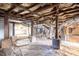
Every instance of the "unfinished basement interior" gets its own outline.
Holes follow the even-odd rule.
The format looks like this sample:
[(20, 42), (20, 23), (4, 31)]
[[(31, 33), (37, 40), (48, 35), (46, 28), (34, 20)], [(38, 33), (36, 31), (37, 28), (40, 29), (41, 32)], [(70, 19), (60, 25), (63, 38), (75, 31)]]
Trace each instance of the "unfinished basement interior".
[(0, 56), (79, 56), (79, 3), (0, 3)]

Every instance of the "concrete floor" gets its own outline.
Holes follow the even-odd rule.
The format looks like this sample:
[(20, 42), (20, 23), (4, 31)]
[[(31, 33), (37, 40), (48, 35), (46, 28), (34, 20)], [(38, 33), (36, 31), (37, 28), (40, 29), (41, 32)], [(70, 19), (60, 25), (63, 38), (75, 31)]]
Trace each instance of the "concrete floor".
[(26, 48), (24, 47), (22, 47), (21, 50), (23, 55), (28, 56), (54, 56), (59, 55), (56, 51), (52, 49), (51, 42), (51, 40), (41, 40), (43, 41), (39, 40), (38, 41), (30, 44), (26, 52), (26, 50), (22, 50)]
[(8, 49), (4, 49), (5, 55), (10, 56), (58, 56), (63, 55), (57, 52), (57, 51), (52, 49), (52, 41), (50, 40), (38, 40), (35, 42), (33, 42), (28, 45), (20, 47), (12, 47)]
[[(25, 46), (21, 46), (21, 47), (14, 47), (14, 46), (12, 46), (10, 48), (6, 48), (6, 49), (0, 49), (0, 56), (79, 56), (79, 45), (77, 44), (76, 46), (74, 46), (75, 44), (74, 43), (73, 44), (68, 42), (61, 41), (61, 45), (59, 50), (55, 50), (52, 48), (52, 40), (48, 39), (44, 37), (44, 38), (37, 38), (35, 39), (35, 37), (33, 37), (34, 40), (31, 43), (25, 45)], [(63, 46), (64, 45), (64, 46)], [(77, 45), (78, 45), (78, 46)], [(76, 46), (77, 46), (77, 47)]]

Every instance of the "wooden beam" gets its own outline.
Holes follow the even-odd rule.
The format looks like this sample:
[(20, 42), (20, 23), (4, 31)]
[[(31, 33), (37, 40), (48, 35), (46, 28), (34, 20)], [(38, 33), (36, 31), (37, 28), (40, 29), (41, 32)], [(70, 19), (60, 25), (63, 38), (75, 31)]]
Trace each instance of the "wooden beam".
[(4, 9), (0, 9), (0, 13), (5, 13), (5, 10)]
[[(47, 15), (55, 13), (55, 11), (51, 12), (48, 12), (40, 15), (39, 18), (42, 17), (46, 16)], [(33, 16), (30, 12), (29, 14), (25, 14), (27, 15), (23, 17), (28, 17)], [(35, 13), (36, 13), (36, 12), (35, 11)]]
[[(37, 14), (35, 15), (42, 16), (36, 12), (37, 11), (33, 12), (31, 10), (29, 14), (23, 14), (27, 16), (24, 17), (28, 17), (31, 16), (33, 14)], [(51, 7), (52, 9), (52, 6), (48, 6)], [(30, 10), (28, 9), (27, 9), (28, 11)], [(45, 10), (44, 8), (43, 10)], [(48, 7), (47, 8), (48, 10)], [(31, 14), (31, 12), (32, 12), (32, 13)], [(30, 16), (28, 16), (28, 15), (29, 15)]]
[(41, 7), (34, 11), (36, 12), (37, 12), (37, 13), (45, 10), (50, 8), (54, 8), (54, 6), (52, 5), (46, 5), (43, 7)]
[[(78, 6), (77, 5), (77, 7), (78, 7)], [(30, 13), (30, 15), (31, 15), (31, 14)]]
[(59, 15), (63, 16), (61, 15), (72, 13), (79, 12), (79, 8), (75, 9), (73, 9), (71, 10), (65, 11), (59, 14)]
[[(68, 10), (63, 10), (65, 11), (70, 10), (72, 9), (66, 9)], [(32, 15), (31, 13), (28, 17)], [(78, 7), (77, 5), (76, 9)], [(75, 8), (75, 7), (74, 6), (74, 8)], [(27, 15), (28, 15), (28, 14), (27, 13)]]
[[(19, 14), (27, 10), (25, 9), (23, 10), (21, 10), (15, 14)], [(25, 7), (28, 9), (33, 7), (34, 6), (38, 4), (34, 4), (29, 7)], [(22, 7), (22, 6), (21, 5), (21, 7)]]
[(65, 14), (59, 17), (59, 19), (65, 19), (70, 18), (74, 16), (78, 16), (79, 14), (79, 12), (74, 13), (76, 12), (73, 13)]
[(6, 13), (4, 16), (4, 39), (9, 39), (9, 26), (8, 15)]
[(79, 8), (79, 5), (73, 4), (73, 5), (67, 8), (62, 8), (58, 11), (61, 12), (67, 11)]
[(46, 19), (39, 21), (39, 23), (43, 23), (48, 20), (51, 20), (49, 21), (54, 22), (56, 20), (52, 18), (47, 17), (50, 19)]
[(40, 15), (30, 10), (29, 9), (18, 4), (18, 6), (28, 11), (32, 14), (36, 14), (40, 16)]
[(16, 3), (12, 3), (11, 6), (11, 8), (5, 12), (9, 13), (14, 9), (16, 8)]
[(14, 15), (18, 15), (20, 13), (24, 11), (25, 10), (20, 10), (20, 11), (14, 14)]
[[(19, 4), (16, 5), (14, 5), (18, 7), (18, 6), (24, 9), (24, 10), (22, 10), (17, 13), (15, 13), (14, 12), (11, 14), (16, 15), (16, 18), (18, 16), (20, 17), (22, 16), (22, 18), (26, 18), (26, 15), (25, 16), (18, 14), (18, 13), (23, 12), (25, 10), (29, 11), (31, 14), (35, 14), (37, 15), (40, 16), (39, 14), (35, 13), (35, 12), (31, 11), (28, 8), (24, 7)], [(30, 6), (33, 7), (34, 5), (33, 6)], [(36, 5), (36, 4), (35, 4)], [(30, 8), (30, 7), (29, 8)], [(14, 14), (13, 13), (14, 13)]]
[(33, 21), (36, 21), (43, 17), (53, 16), (53, 13), (57, 13), (54, 11), (52, 12), (50, 12), (46, 14), (46, 13), (41, 15), (40, 17), (36, 18), (37, 19)]

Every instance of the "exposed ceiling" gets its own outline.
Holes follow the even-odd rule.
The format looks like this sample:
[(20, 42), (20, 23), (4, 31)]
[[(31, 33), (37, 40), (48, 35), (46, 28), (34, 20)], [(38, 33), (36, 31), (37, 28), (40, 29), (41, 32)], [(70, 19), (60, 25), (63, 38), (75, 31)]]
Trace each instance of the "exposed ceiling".
[(22, 19), (20, 20), (24, 19), (22, 20), (26, 19), (24, 20), (30, 19), (34, 21), (37, 21), (42, 23), (47, 21), (47, 22), (51, 23), (50, 22), (54, 20), (56, 13), (56, 5), (59, 5), (58, 11), (59, 13), (58, 12), (58, 17), (59, 23), (63, 23), (61, 22), (65, 21), (65, 19), (77, 16), (79, 15), (79, 4), (77, 3), (62, 3), (58, 4), (52, 3), (0, 3), (0, 16), (4, 17), (2, 16), (6, 15), (4, 14), (7, 13), (9, 17), (16, 18), (16, 20), (20, 18)]

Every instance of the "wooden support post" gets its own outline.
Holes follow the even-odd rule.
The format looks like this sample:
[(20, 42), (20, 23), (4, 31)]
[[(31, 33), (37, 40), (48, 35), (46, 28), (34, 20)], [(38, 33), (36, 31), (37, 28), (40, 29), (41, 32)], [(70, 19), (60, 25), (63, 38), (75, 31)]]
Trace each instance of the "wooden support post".
[(4, 19), (4, 39), (9, 39), (9, 25), (8, 16), (9, 15), (5, 14)]
[(5, 14), (4, 19), (4, 40), (2, 42), (2, 48), (9, 48), (11, 45), (11, 41), (9, 39), (9, 25), (8, 16), (9, 15)]
[(33, 21), (31, 21), (31, 36), (33, 36)]
[(58, 18), (59, 8), (59, 4), (57, 4), (56, 7), (56, 13), (55, 18), (56, 16), (55, 21), (56, 26), (55, 29), (55, 39), (53, 39), (53, 49), (59, 49), (60, 47), (60, 42), (58, 38)]
[(55, 39), (58, 39), (58, 17), (56, 15), (56, 20), (55, 23), (56, 25), (55, 30), (56, 28), (55, 35)]
[(30, 40), (32, 43), (33, 31), (33, 21), (31, 19), (31, 40)]
[(13, 37), (15, 34), (15, 23), (13, 21)]
[[(36, 28), (33, 28), (32, 32), (33, 31), (32, 35), (33, 34), (32, 38), (32, 42), (36, 42), (36, 38), (37, 40), (36, 35)], [(36, 22), (33, 21), (33, 25), (31, 26), (35, 27), (36, 26)]]

